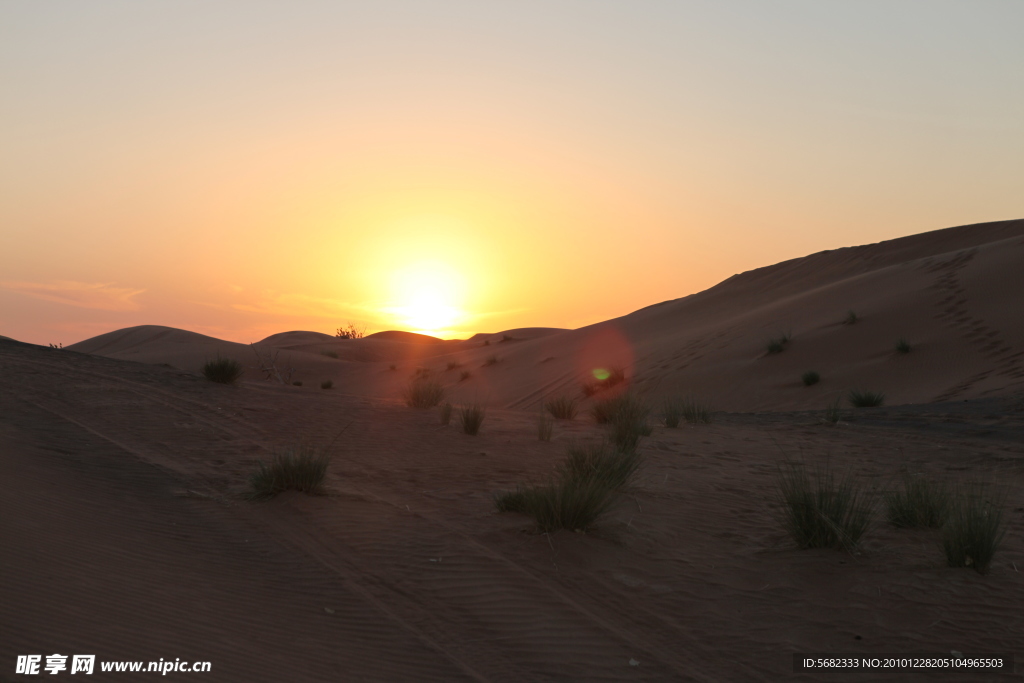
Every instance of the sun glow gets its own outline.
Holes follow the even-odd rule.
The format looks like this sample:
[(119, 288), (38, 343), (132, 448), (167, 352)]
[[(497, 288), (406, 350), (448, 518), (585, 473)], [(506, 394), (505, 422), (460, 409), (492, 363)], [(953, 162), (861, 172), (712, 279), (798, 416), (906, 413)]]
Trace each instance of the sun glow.
[(449, 332), (453, 325), (467, 316), (459, 307), (464, 289), (462, 278), (446, 264), (437, 262), (420, 262), (394, 273), (392, 280), (393, 297), (396, 304), (387, 309), (398, 324), (410, 331), (431, 334)]

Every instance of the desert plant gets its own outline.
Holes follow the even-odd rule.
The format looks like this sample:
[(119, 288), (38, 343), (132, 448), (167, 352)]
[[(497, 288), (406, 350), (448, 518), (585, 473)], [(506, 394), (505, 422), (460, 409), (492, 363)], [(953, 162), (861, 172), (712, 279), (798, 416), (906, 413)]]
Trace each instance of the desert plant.
[(331, 380), (326, 380), (321, 382), (320, 387), (325, 390), (330, 389), (333, 387), (333, 381)]
[(652, 433), (652, 429), (648, 423), (648, 417), (650, 413), (650, 407), (640, 398), (630, 394), (623, 394), (616, 402), (609, 420), (610, 437), (614, 444), (623, 451), (634, 451), (637, 447), (641, 436), (648, 436)]
[(440, 425), (447, 426), (450, 422), (453, 411), (453, 405), (449, 402), (445, 402), (440, 407), (439, 411)]
[(853, 309), (849, 310), (845, 319), (844, 320), (844, 324), (851, 325), (857, 323), (860, 319), (858, 315)]
[(250, 343), (250, 347), (253, 351), (257, 359), (257, 364), (256, 369), (263, 373), (265, 380), (273, 380), (285, 385), (290, 384), (296, 371), (296, 368), (278, 368), (277, 361), (280, 353), (280, 349), (265, 348), (258, 346), (254, 343)]
[(521, 488), (518, 484), (515, 490), (502, 492), (494, 496), (494, 500), (495, 506), (498, 512), (527, 512), (528, 497), (532, 494), (530, 488)]
[(321, 355), (335, 359), (339, 359), (339, 355), (336, 351), (330, 350), (321, 351)]
[(643, 460), (636, 450), (621, 450), (606, 442), (595, 442), (573, 441), (568, 445), (566, 458), (556, 469), (560, 481), (599, 479), (606, 482), (612, 488), (619, 489), (628, 485), (636, 474)]
[(690, 424), (711, 424), (713, 421), (713, 412), (710, 404), (695, 398), (690, 397), (682, 400), (679, 405), (683, 419)]
[(683, 410), (680, 401), (674, 398), (668, 398), (663, 401), (662, 408), (662, 418), (667, 428), (678, 428), (682, 415)]
[(884, 401), (884, 393), (872, 391), (851, 390), (848, 397), (849, 401), (852, 406), (860, 408), (865, 407), (877, 407), (882, 405)]
[(841, 400), (837, 399), (826, 406), (823, 418), (823, 420), (826, 424), (835, 425), (841, 420)]
[(574, 419), (578, 411), (578, 399), (568, 396), (552, 397), (544, 403), (544, 409), (557, 419), (570, 420)]
[(335, 337), (343, 339), (359, 339), (365, 337), (365, 327), (359, 327), (350, 322), (347, 325), (340, 327), (336, 330)]
[(909, 528), (940, 528), (945, 522), (949, 512), (950, 498), (948, 489), (940, 483), (933, 483), (919, 476), (907, 474), (902, 478), (901, 486), (885, 493), (886, 514), (889, 523), (896, 527)]
[(913, 349), (909, 343), (906, 339), (901, 337), (895, 344), (895, 348), (896, 352), (901, 354), (905, 354), (909, 353)]
[(484, 340), (483, 345), (484, 346), (490, 346), (490, 340)]
[(398, 370), (397, 365), (393, 364), (392, 364), (390, 365), (389, 366), (389, 370), (394, 371)]
[(586, 530), (614, 506), (618, 498), (616, 490), (600, 479), (556, 481), (546, 486), (533, 487), (525, 491), (524, 502), (525, 511), (535, 519), (540, 530), (547, 532), (553, 532), (561, 529)]
[(780, 353), (784, 350), (791, 339), (791, 333), (785, 333), (776, 338), (769, 339), (769, 340), (766, 344), (766, 350), (768, 354), (775, 354)]
[(445, 394), (444, 388), (439, 381), (426, 377), (421, 376), (413, 379), (407, 387), (404, 393), (404, 399), (409, 407), (424, 409), (436, 407), (443, 399)]
[(265, 499), (287, 490), (295, 490), (312, 494), (320, 493), (330, 460), (329, 454), (325, 451), (309, 445), (301, 444), (299, 446), (275, 452), (269, 463), (259, 461), (257, 470), (249, 478), (250, 489), (245, 496), (250, 499)]
[(294, 381), (293, 384), (293, 386), (297, 386), (299, 387), (303, 386), (303, 385), (302, 381)]
[(207, 361), (202, 368), (203, 375), (209, 380), (213, 382), (231, 385), (235, 384), (242, 375), (244, 371), (243, 366), (239, 362), (232, 359), (218, 357), (216, 360)]
[(482, 366), (484, 367), (496, 365), (499, 361), (498, 356), (492, 355), (487, 358)]
[(617, 367), (613, 367), (608, 369), (602, 368), (597, 368), (592, 371), (595, 380), (582, 383), (582, 391), (585, 397), (590, 397), (623, 383), (625, 380), (625, 372), (623, 368)]
[(449, 371), (460, 368), (461, 364), (455, 361), (449, 361), (447, 364), (446, 369)]
[(804, 373), (801, 378), (804, 385), (807, 386), (811, 386), (817, 384), (820, 380), (820, 376), (818, 372), (812, 370)]
[(472, 377), (472, 373), (468, 371), (464, 371), (460, 373), (460, 377), (459, 381), (462, 382), (467, 380), (471, 378)]
[(539, 415), (538, 420), (538, 439), (541, 441), (550, 441), (552, 437), (554, 422), (547, 414), (542, 411)]
[(507, 334), (503, 334), (501, 339), (498, 343), (510, 342), (508, 341), (512, 341), (515, 339), (513, 337)]
[(777, 484), (779, 504), (781, 504), (783, 525), (800, 548), (843, 548), (853, 551), (870, 524), (873, 510), (872, 502), (856, 483), (853, 476), (849, 473), (838, 479), (828, 466), (817, 471), (812, 478), (803, 465), (796, 463), (786, 463), (779, 468)]
[(460, 407), (459, 415), (463, 432), (468, 435), (477, 435), (484, 420), (486, 411), (482, 405), (476, 404), (469, 404)]
[(991, 494), (985, 486), (980, 484), (966, 484), (956, 488), (952, 495), (947, 519), (942, 529), (942, 542), (949, 567), (971, 567), (980, 572), (986, 571), (1001, 543), (1006, 531), (1003, 516), (1004, 496)]

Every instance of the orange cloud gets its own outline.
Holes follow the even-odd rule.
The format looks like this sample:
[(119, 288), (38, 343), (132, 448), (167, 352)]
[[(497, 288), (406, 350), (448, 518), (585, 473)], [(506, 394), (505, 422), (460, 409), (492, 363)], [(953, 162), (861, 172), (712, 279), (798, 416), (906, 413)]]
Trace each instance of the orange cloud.
[(18, 282), (0, 282), (0, 287), (40, 299), (83, 308), (110, 311), (130, 311), (139, 310), (142, 306), (132, 299), (147, 290), (115, 287), (110, 283), (87, 283), (72, 281), (56, 281), (48, 283)]

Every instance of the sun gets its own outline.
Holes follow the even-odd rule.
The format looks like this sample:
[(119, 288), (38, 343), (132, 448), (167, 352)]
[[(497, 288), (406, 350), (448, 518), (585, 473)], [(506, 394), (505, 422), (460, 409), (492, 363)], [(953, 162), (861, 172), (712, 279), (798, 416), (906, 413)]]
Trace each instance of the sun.
[(440, 262), (429, 261), (412, 264), (394, 273), (392, 283), (394, 305), (389, 308), (389, 312), (399, 324), (411, 331), (429, 334), (447, 331), (466, 314), (459, 308), (464, 288), (461, 276), (448, 265)]

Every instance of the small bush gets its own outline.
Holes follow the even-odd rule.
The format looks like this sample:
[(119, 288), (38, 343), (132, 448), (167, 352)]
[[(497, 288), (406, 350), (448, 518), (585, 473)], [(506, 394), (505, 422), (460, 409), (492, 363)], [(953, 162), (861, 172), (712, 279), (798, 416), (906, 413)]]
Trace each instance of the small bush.
[(234, 385), (244, 372), (243, 366), (237, 361), (231, 359), (218, 357), (216, 360), (208, 361), (203, 365), (202, 372), (209, 381), (230, 385)]
[(676, 399), (670, 398), (664, 400), (662, 408), (662, 415), (666, 428), (678, 428), (682, 415), (682, 404)]
[(576, 398), (565, 396), (550, 398), (544, 405), (544, 409), (557, 419), (570, 420), (574, 419), (578, 411), (578, 401)]
[(485, 360), (483, 367), (491, 366), (495, 365), (499, 362), (499, 358), (495, 355), (492, 355)]
[(294, 381), (293, 384), (293, 386), (297, 386), (299, 387), (303, 386), (303, 385), (302, 381)]
[(312, 446), (301, 445), (297, 447), (275, 452), (269, 464), (259, 461), (257, 471), (249, 477), (250, 489), (246, 497), (253, 500), (269, 498), (287, 490), (295, 490), (313, 494), (320, 493), (330, 460), (328, 453)]
[(538, 439), (541, 441), (550, 441), (552, 437), (554, 421), (547, 416), (544, 412), (540, 412), (538, 420)]
[(477, 435), (485, 417), (485, 408), (478, 404), (471, 404), (460, 407), (460, 419), (463, 432), (468, 435)]
[(517, 485), (515, 491), (502, 492), (494, 496), (495, 506), (498, 512), (527, 512), (527, 504), (530, 493), (530, 489), (525, 489)]
[(322, 382), (321, 381), (320, 387), (325, 390), (330, 389), (333, 387), (333, 381), (331, 380), (326, 380)]
[(905, 354), (909, 353), (913, 349), (909, 343), (906, 339), (901, 337), (895, 344), (895, 348), (896, 352), (901, 354)]
[(802, 374), (802, 381), (805, 386), (811, 386), (817, 384), (820, 380), (820, 376), (818, 372), (814, 371), (808, 371)]
[(904, 528), (940, 528), (945, 522), (949, 512), (950, 498), (949, 492), (944, 485), (932, 483), (921, 477), (908, 475), (903, 476), (902, 487), (886, 492), (885, 497), (887, 520), (894, 526)]
[(971, 567), (980, 572), (986, 571), (1001, 543), (1006, 531), (1003, 516), (1003, 497), (991, 495), (982, 484), (969, 484), (957, 488), (952, 496), (948, 516), (942, 530), (942, 542), (949, 567)]
[(629, 484), (640, 467), (642, 460), (636, 449), (627, 451), (614, 448), (606, 442), (586, 442), (574, 441), (567, 447), (567, 457), (556, 470), (561, 481), (581, 481), (595, 479), (604, 480), (611, 488), (620, 489)]
[(447, 364), (447, 368), (445, 368), (449, 371), (457, 369), (461, 367), (461, 364), (457, 362), (453, 361), (449, 361)]
[(467, 371), (463, 371), (460, 375), (460, 380), (458, 381), (463, 382), (471, 378), (472, 376), (471, 372)]
[(856, 312), (852, 310), (849, 310), (845, 319), (843, 324), (852, 325), (858, 322), (860, 318)]
[(713, 421), (713, 412), (710, 404), (694, 398), (686, 398), (681, 401), (680, 406), (683, 419), (690, 424), (711, 424)]
[(426, 409), (436, 407), (443, 399), (446, 391), (439, 381), (421, 376), (412, 380), (404, 392), (404, 398), (408, 406), (414, 408)]
[(848, 398), (851, 405), (858, 408), (869, 407), (877, 407), (882, 405), (884, 401), (884, 393), (880, 392), (854, 390), (850, 391)]
[(617, 503), (617, 491), (602, 481), (596, 479), (583, 481), (557, 481), (545, 486), (530, 488), (525, 491), (524, 502), (525, 511), (535, 519), (539, 528), (545, 532), (553, 532), (561, 529), (586, 530)]
[(337, 352), (330, 350), (324, 350), (326, 351), (321, 351), (321, 355), (335, 359), (340, 358)]
[(453, 411), (453, 405), (449, 402), (445, 402), (440, 407), (439, 411), (440, 425), (446, 426), (450, 424)]
[(800, 548), (843, 548), (853, 551), (870, 524), (873, 508), (870, 500), (857, 485), (852, 475), (848, 474), (839, 479), (826, 467), (811, 477), (801, 464), (787, 463), (780, 467), (778, 477), (778, 498), (782, 508), (782, 523)]
[(512, 336), (505, 334), (504, 333), (499, 343), (509, 342), (515, 340)]
[(630, 394), (625, 394), (616, 399), (609, 418), (610, 434), (611, 441), (623, 451), (634, 451), (637, 447), (641, 436), (649, 436), (653, 431), (647, 421), (650, 413), (650, 408), (643, 400)]
[(393, 371), (397, 371), (397, 365), (393, 364), (392, 364), (390, 365), (389, 366), (389, 370)]
[(774, 354), (781, 353), (786, 347), (791, 339), (791, 336), (788, 332), (778, 337), (770, 339), (766, 344), (766, 350), (768, 354)]
[(841, 420), (841, 400), (837, 399), (827, 406), (824, 413), (823, 420), (826, 424), (835, 425)]
[(609, 369), (598, 368), (594, 371), (595, 381), (584, 382), (582, 386), (582, 391), (585, 397), (590, 397), (621, 384), (625, 381), (625, 372), (623, 368), (614, 367)]
[(484, 346), (490, 346), (490, 340), (484, 340), (483, 345)]

